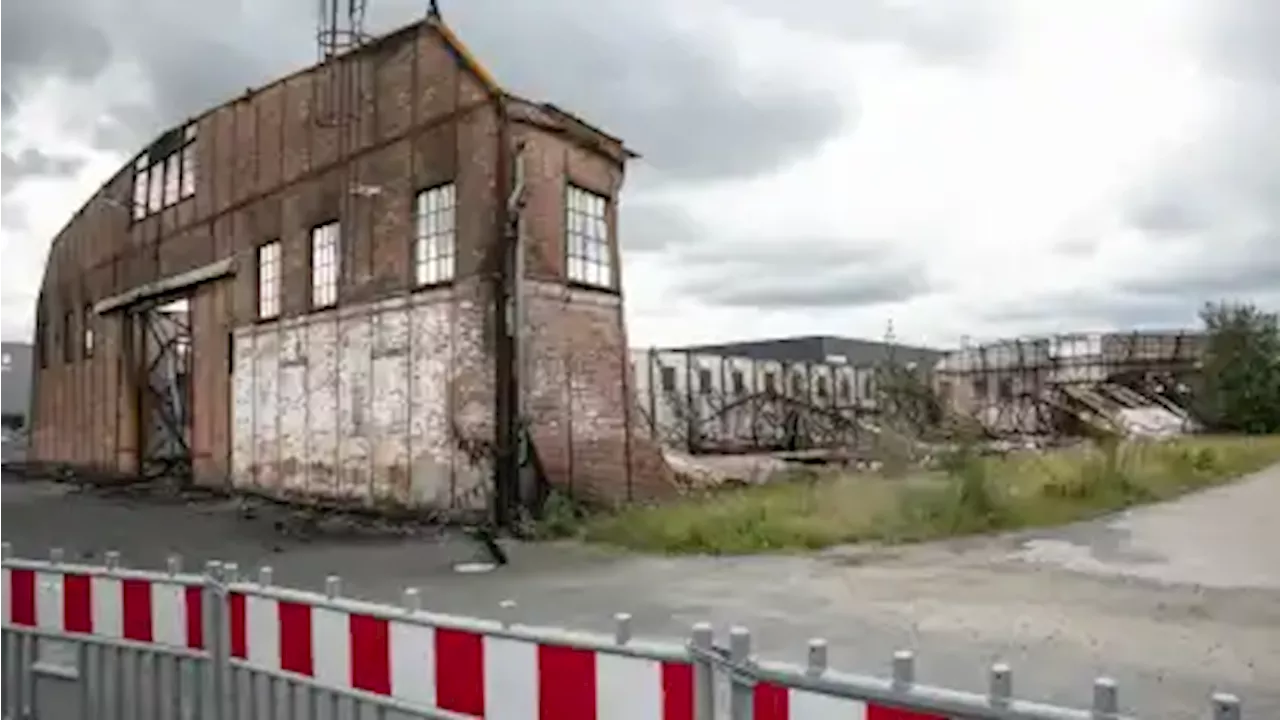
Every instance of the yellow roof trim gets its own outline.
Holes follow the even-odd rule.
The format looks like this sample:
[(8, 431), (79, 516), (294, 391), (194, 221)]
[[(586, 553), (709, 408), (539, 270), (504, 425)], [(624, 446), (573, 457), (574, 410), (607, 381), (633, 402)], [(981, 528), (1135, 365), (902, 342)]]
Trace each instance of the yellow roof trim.
[(433, 15), (428, 17), (427, 24), (438, 32), (467, 68), (476, 75), (485, 86), (492, 92), (499, 93), (501, 89), (492, 74), (482, 65), (454, 32), (444, 22), (439, 16)]

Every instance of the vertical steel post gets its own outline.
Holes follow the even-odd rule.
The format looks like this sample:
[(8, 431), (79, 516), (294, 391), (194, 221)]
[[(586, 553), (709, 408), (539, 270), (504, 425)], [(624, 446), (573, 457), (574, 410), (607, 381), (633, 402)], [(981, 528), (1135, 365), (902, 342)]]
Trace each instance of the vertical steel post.
[(231, 670), (230, 659), (230, 624), (228, 620), (228, 610), (229, 596), (226, 590), (226, 574), (224, 566), (219, 561), (207, 562), (203, 583), (202, 601), (203, 627), (208, 656), (207, 664), (202, 675), (203, 688), (200, 694), (202, 700), (196, 709), (199, 716), (213, 720), (232, 716), (231, 687), (228, 682)]
[(714, 652), (713, 643), (713, 630), (710, 623), (696, 623), (692, 629), (689, 643), (692, 655), (694, 691), (694, 720), (713, 720), (715, 716), (715, 668), (708, 656)]
[(730, 672), (730, 688), (729, 715), (732, 720), (754, 720), (754, 683), (751, 678), (742, 676), (736, 669), (747, 665), (751, 662), (751, 633), (746, 627), (736, 626), (730, 629), (729, 659), (735, 669)]

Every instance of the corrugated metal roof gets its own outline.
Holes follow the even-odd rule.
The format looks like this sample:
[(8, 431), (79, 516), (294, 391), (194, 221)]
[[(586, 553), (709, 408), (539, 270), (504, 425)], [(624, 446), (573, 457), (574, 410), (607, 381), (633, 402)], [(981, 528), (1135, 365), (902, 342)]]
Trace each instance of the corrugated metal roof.
[(931, 366), (944, 355), (945, 351), (873, 341), (833, 336), (803, 336), (670, 348), (662, 349), (674, 351), (745, 357), (760, 360), (773, 360), (787, 362), (843, 362), (863, 366), (891, 361), (901, 363), (914, 363)]

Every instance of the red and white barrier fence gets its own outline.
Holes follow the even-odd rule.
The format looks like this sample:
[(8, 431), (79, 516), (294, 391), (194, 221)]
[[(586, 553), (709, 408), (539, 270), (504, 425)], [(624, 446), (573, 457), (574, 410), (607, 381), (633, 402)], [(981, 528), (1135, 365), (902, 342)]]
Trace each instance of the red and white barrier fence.
[(203, 586), (143, 577), (120, 577), (99, 573), (5, 567), (3, 576), (4, 616), (6, 623), (61, 633), (92, 635), (106, 638), (200, 650), (204, 647), (203, 612)]
[[(1000, 663), (991, 668), (991, 688), (986, 696), (917, 686), (910, 652), (895, 655), (892, 684), (828, 671), (825, 641), (813, 640), (806, 670), (753, 661), (748, 630), (733, 628), (727, 653), (713, 648), (711, 626), (698, 625), (688, 646), (657, 649), (631, 644), (629, 625), (622, 621), (613, 642), (462, 618), (448, 618), (418, 611), (414, 601), (399, 609), (338, 598), (336, 577), (331, 579), (325, 595), (296, 592), (272, 586), (267, 568), (258, 583), (235, 582), (235, 566), (212, 566), (207, 576), (180, 575), (174, 558), (168, 574), (118, 570), (114, 553), (103, 568), (63, 564), (59, 553), (48, 563), (9, 559), (6, 545), (3, 572), (3, 621), (5, 633), (72, 638), (85, 636), (126, 647), (143, 643), (152, 652), (197, 653), (212, 662), (204, 697), (214, 703), (235, 698), (236, 686), (219, 681), (234, 667), (308, 680), (316, 686), (353, 695), (360, 703), (398, 707), (435, 708), (456, 716), (502, 720), (708, 720), (719, 699), (713, 678), (727, 674), (731, 684), (730, 716), (758, 720), (945, 720), (949, 718), (1043, 720), (1119, 719), (1116, 685), (1103, 677), (1095, 681), (1092, 710), (1074, 710), (1013, 700), (1010, 669)], [(1241, 720), (1240, 703), (1234, 696), (1219, 693), (1211, 699), (1214, 720)], [(21, 709), (30, 689), (23, 683), (11, 686), (6, 672), (6, 707)], [(222, 717), (223, 708), (214, 704), (211, 717)], [(13, 677), (29, 677), (30, 663)], [(35, 662), (23, 653), (17, 663)], [(207, 627), (223, 631), (206, 637)]]

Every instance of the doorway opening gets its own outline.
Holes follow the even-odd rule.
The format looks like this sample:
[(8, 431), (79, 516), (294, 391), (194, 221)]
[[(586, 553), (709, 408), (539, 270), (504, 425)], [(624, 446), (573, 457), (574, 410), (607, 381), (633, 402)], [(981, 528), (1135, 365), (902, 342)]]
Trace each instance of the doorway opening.
[(135, 312), (135, 326), (139, 332), (140, 354), (139, 412), (142, 446), (140, 470), (145, 479), (164, 479), (186, 485), (192, 480), (191, 418), (192, 368), (192, 330), (189, 297), (155, 301)]

